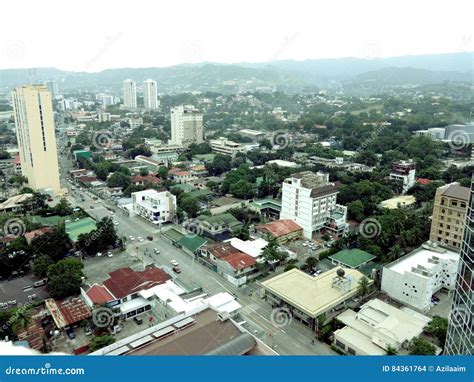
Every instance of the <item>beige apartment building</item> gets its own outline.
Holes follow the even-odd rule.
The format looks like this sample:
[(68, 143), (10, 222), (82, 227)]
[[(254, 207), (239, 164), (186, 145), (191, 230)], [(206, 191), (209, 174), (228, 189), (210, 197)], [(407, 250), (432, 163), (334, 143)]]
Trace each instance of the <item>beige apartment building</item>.
[(22, 169), (22, 175), (28, 179), (28, 186), (35, 190), (49, 190), (56, 194), (60, 192), (60, 186), (55, 131), (54, 118), (52, 106), (51, 94), (44, 85), (28, 85), (18, 87), (13, 90), (12, 95), (13, 106), (17, 138)]
[(462, 241), (465, 221), (466, 221), (467, 209), (470, 193), (469, 188), (460, 186), (458, 182), (454, 182), (440, 187), (437, 189), (434, 202), (433, 212), (430, 235), (430, 240), (436, 242), (443, 243), (448, 246), (456, 249), (460, 249)]
[(173, 145), (181, 145), (186, 147), (193, 143), (199, 144), (204, 142), (203, 127), (203, 114), (192, 105), (182, 105), (171, 108), (171, 139), (170, 143)]

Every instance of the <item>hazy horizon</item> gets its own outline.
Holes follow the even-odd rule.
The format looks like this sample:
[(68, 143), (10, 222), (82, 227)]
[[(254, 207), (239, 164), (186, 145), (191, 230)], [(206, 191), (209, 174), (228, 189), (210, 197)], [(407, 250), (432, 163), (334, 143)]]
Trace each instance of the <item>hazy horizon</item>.
[(22, 15), (22, 23), (15, 17), (5, 17), (0, 28), (0, 69), (52, 67), (68, 71), (98, 72), (107, 69), (126, 68), (167, 67), (192, 63), (242, 64), (286, 60), (299, 61), (350, 57), (369, 59), (416, 55), (468, 52), (474, 50), (470, 18), (472, 5), (466, 0), (455, 0), (447, 4), (435, 4), (427, 2), (389, 1), (382, 3), (370, 0), (355, 2), (337, 0), (330, 3), (317, 3), (300, 0), (275, 2), (242, 0), (220, 3), (210, 0), (195, 2), (180, 0), (168, 3), (153, 3), (142, 0), (135, 1), (132, 7), (126, 2), (105, 3), (85, 0), (72, 10), (65, 10), (61, 2), (52, 0), (40, 3), (20, 0), (3, 5), (7, 15)]

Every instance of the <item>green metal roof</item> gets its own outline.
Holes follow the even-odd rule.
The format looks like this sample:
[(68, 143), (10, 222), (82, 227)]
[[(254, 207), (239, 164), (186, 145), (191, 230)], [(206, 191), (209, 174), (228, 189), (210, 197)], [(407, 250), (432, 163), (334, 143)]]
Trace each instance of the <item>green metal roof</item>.
[(194, 252), (207, 243), (207, 240), (197, 235), (191, 234), (187, 235), (184, 235), (179, 241), (178, 239), (178, 244), (192, 252)]
[(272, 208), (279, 211), (281, 210), (281, 203), (279, 200), (273, 199), (264, 199), (260, 200), (256, 200), (250, 204), (259, 209), (270, 208)]
[(163, 232), (163, 235), (175, 242), (177, 242), (185, 235), (176, 229), (175, 228), (171, 228)]
[(343, 264), (348, 267), (353, 268), (357, 268), (366, 263), (374, 259), (376, 257), (365, 251), (358, 249), (345, 249), (329, 257), (329, 259), (337, 261)]
[(212, 216), (207, 215), (203, 215), (199, 216), (199, 219), (208, 223), (212, 225), (215, 224), (226, 224), (239, 223), (239, 222), (232, 214), (228, 213), (221, 213), (223, 214), (211, 215)]

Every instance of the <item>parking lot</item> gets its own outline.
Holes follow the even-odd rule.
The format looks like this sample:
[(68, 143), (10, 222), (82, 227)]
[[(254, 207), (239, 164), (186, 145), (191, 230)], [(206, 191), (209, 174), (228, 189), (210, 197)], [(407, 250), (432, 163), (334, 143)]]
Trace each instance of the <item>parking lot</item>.
[(34, 301), (43, 300), (49, 296), (46, 286), (35, 287), (34, 283), (41, 280), (32, 275), (27, 275), (22, 277), (13, 279), (0, 283), (0, 303), (16, 302), (13, 304), (9, 304), (9, 308), (10, 308), (16, 305), (28, 303)]

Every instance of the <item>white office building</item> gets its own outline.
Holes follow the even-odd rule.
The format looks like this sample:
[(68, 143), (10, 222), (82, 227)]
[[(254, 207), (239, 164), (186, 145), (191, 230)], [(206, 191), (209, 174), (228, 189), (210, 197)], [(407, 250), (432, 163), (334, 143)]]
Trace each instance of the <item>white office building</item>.
[(333, 183), (329, 183), (329, 175), (324, 173), (315, 173), (307, 171), (301, 173), (295, 174), (285, 180), (282, 185), (282, 204), (281, 208), (280, 219), (291, 219), (301, 226), (303, 230), (304, 237), (310, 239), (315, 231), (318, 231), (324, 227), (327, 222), (331, 212), (337, 208), (336, 199), (338, 193)]
[(411, 160), (409, 161), (403, 161), (395, 162), (392, 167), (392, 171), (389, 176), (391, 180), (399, 181), (402, 186), (402, 193), (405, 194), (409, 189), (415, 185), (416, 181), (416, 164)]
[(435, 242), (426, 242), (425, 244), (397, 260), (383, 267), (381, 290), (396, 300), (402, 303), (422, 311), (428, 311), (433, 305), (431, 301), (433, 295), (442, 288), (451, 289), (455, 288), (456, 276), (460, 257), (459, 253), (454, 252), (445, 248), (441, 247)]
[(176, 145), (181, 145), (186, 147), (193, 143), (199, 144), (204, 141), (203, 128), (203, 114), (191, 105), (181, 105), (171, 109), (171, 144)]
[(123, 81), (122, 86), (123, 99), (123, 103), (124, 107), (129, 108), (137, 108), (137, 95), (136, 82), (130, 79), (126, 79), (128, 80)]
[(153, 80), (149, 79), (147, 79), (147, 80), (143, 82), (143, 87), (144, 107), (147, 109), (157, 109), (159, 106), (158, 99), (157, 86), (157, 82)]
[(338, 315), (337, 320), (346, 326), (334, 332), (334, 344), (349, 355), (386, 355), (387, 351), (391, 348), (400, 353), (407, 352), (408, 346), (412, 339), (419, 336), (423, 331), (425, 326), (430, 322), (430, 318), (425, 316), (406, 307), (399, 309), (378, 299), (373, 299), (361, 306), (358, 312), (349, 309)]
[(131, 194), (134, 213), (150, 221), (154, 224), (160, 224), (172, 221), (176, 212), (176, 197), (168, 191), (159, 192), (151, 189), (133, 193)]
[(230, 140), (224, 137), (220, 137), (219, 139), (212, 139), (208, 142), (211, 147), (212, 151), (221, 154), (228, 155), (234, 157), (237, 153), (246, 151), (245, 147), (238, 143)]

